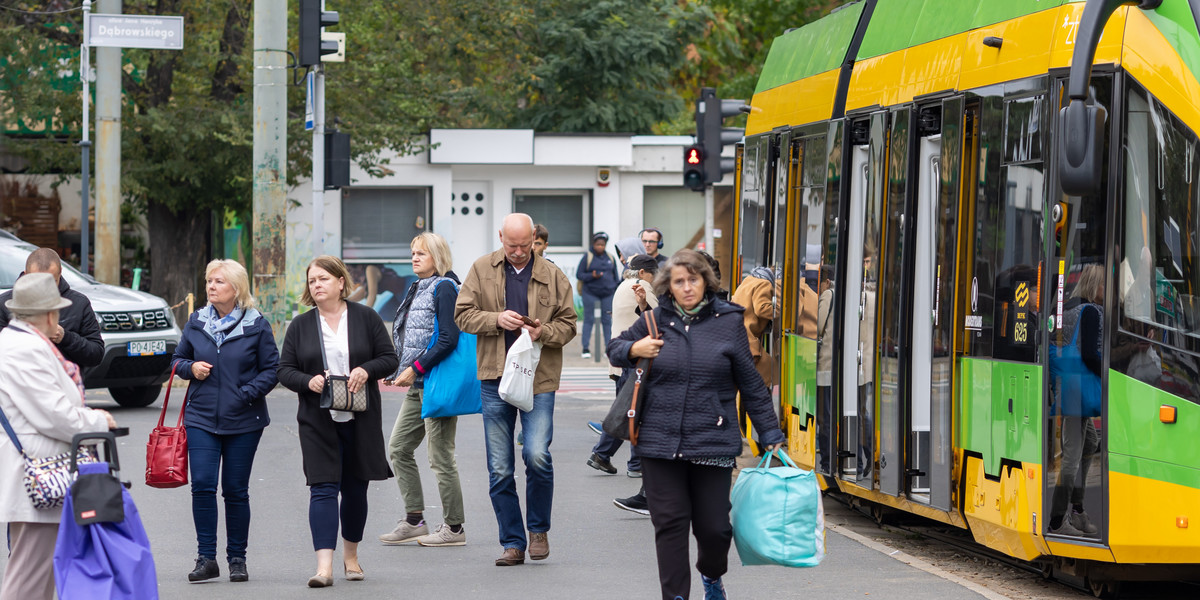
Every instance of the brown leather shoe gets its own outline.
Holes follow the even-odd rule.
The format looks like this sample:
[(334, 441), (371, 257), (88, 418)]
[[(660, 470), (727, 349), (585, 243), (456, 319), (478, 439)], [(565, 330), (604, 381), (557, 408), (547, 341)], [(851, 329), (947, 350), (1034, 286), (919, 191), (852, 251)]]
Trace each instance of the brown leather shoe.
[(543, 532), (539, 533), (529, 532), (529, 542), (528, 549), (531, 560), (544, 560), (549, 556), (550, 552), (548, 541), (547, 533)]
[(495, 562), (496, 566), (512, 566), (519, 565), (524, 563), (524, 551), (514, 548), (505, 548), (501, 556), (496, 559)]

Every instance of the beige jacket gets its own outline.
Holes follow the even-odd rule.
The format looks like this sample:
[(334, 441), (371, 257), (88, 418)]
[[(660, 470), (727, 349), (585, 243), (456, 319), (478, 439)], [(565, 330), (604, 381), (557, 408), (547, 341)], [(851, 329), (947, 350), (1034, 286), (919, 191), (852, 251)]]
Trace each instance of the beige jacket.
[[(475, 260), (459, 291), (455, 309), (455, 321), (461, 330), (477, 335), (477, 356), (478, 376), (480, 380), (499, 379), (502, 375), (506, 353), (504, 331), (497, 324), (497, 316), (505, 310), (505, 256), (502, 249)], [(542, 332), (538, 340), (543, 344), (534, 380), (534, 394), (552, 392), (558, 389), (562, 366), (562, 349), (576, 334), (576, 314), (574, 309), (572, 285), (563, 272), (547, 260), (535, 257), (527, 268), (533, 268), (528, 290), (529, 317), (542, 322)]]
[[(0, 385), (0, 405), (27, 454), (32, 457), (46, 457), (68, 451), (72, 437), (78, 433), (108, 431), (107, 420), (102, 413), (85, 407), (79, 389), (65, 370), (48, 343), (35, 333), (23, 333), (10, 325), (0, 331)], [(23, 486), (24, 464), (22, 457), (5, 433), (0, 428), (0, 522), (59, 523), (62, 509), (38, 510), (34, 508)], [(15, 325), (32, 332), (33, 326), (19, 321), (12, 321)]]
[(774, 300), (775, 286), (771, 281), (748, 275), (740, 283), (730, 301), (745, 307), (743, 318), (751, 353), (757, 370), (768, 387), (773, 384), (774, 360), (772, 356), (764, 353), (761, 339), (772, 320), (776, 317)]
[[(639, 306), (633, 286), (640, 282), (646, 293), (646, 300), (651, 310), (657, 307), (658, 301), (652, 290), (651, 282), (642, 281), (636, 275), (624, 279), (614, 293), (612, 308), (612, 333), (614, 337), (618, 336), (632, 325), (640, 318), (636, 310)], [(610, 375), (615, 378), (620, 376), (623, 370), (618, 367), (610, 367)]]

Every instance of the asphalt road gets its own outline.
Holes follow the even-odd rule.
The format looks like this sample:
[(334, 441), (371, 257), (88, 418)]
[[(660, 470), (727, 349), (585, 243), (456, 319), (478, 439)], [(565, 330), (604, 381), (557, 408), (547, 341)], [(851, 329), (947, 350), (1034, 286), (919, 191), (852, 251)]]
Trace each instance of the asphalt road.
[[(89, 404), (111, 409), (119, 423), (132, 431), (119, 442), (124, 478), (134, 481), (132, 492), (153, 546), (161, 597), (173, 599), (278, 598), (329, 596), (376, 599), (386, 597), (441, 599), (471, 597), (498, 599), (553, 598), (596, 599), (658, 597), (657, 574), (650, 518), (615, 509), (611, 499), (632, 494), (640, 484), (624, 475), (625, 449), (613, 461), (622, 469), (618, 475), (605, 475), (584, 465), (595, 437), (585, 425), (588, 420), (600, 420), (612, 395), (585, 391), (559, 394), (556, 404), (554, 442), (551, 448), (555, 461), (556, 485), (549, 559), (504, 569), (492, 563), (501, 550), (489, 498), (481, 418), (477, 415), (460, 419), (457, 454), (465, 499), (467, 546), (450, 548), (390, 547), (377, 543), (375, 535), (391, 530), (404, 511), (395, 480), (371, 483), (370, 514), (360, 555), (367, 579), (352, 583), (336, 577), (334, 590), (308, 589), (304, 584), (316, 569), (307, 522), (308, 490), (304, 484), (295, 420), (295, 396), (280, 387), (269, 396), (272, 420), (260, 443), (250, 488), (253, 514), (248, 555), (249, 583), (229, 583), (223, 556), (224, 533), (221, 525), (218, 541), (222, 578), (199, 584), (186, 582), (196, 554), (188, 487), (165, 490), (147, 488), (143, 482), (145, 440), (157, 420), (159, 404), (144, 409), (120, 409), (101, 391), (89, 391)], [(730, 598), (981, 598), (975, 591), (909, 566), (831, 530), (827, 536), (827, 558), (818, 568), (742, 567), (733, 549), (725, 584)], [(428, 523), (441, 523), (436, 483), (426, 467), (423, 471)], [(399, 392), (384, 392), (384, 423), (390, 428), (403, 397)], [(698, 576), (693, 576), (693, 598), (703, 597)], [(523, 476), (518, 476), (518, 487), (523, 495)], [(420, 464), (427, 465), (421, 448)], [(576, 390), (589, 387), (576, 382)]]

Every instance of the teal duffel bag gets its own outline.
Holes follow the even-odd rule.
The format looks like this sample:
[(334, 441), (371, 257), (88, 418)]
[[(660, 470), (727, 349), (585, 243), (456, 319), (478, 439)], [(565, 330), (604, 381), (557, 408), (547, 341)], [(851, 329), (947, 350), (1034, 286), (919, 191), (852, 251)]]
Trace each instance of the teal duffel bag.
[[(764, 455), (757, 468), (742, 469), (733, 485), (731, 517), (734, 541), (743, 565), (775, 564), (792, 567), (811, 567), (819, 564), (825, 555), (824, 523), (821, 493), (814, 472), (798, 468), (786, 453), (781, 449)], [(766, 466), (773, 455), (777, 455), (785, 466), (770, 468)]]

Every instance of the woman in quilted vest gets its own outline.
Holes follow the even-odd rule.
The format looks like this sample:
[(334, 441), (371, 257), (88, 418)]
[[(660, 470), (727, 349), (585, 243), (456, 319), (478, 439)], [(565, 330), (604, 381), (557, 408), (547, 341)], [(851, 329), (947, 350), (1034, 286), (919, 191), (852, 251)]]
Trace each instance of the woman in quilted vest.
[[(400, 361), (398, 369), (385, 383), (409, 387), (389, 440), (388, 449), (390, 459), (405, 506), (406, 514), (392, 531), (378, 536), (385, 545), (396, 545), (415, 542), (422, 546), (460, 546), (465, 544), (463, 497), (455, 459), (456, 416), (421, 419), (423, 377), (434, 366), (450, 355), (457, 344), (460, 330), (454, 321), (454, 310), (460, 281), (452, 271), (452, 255), (446, 240), (433, 232), (423, 232), (411, 241), (413, 271), (419, 279), (410, 286), (393, 322), (393, 338)], [(423, 518), (424, 500), (420, 476), (414, 452), (426, 435), (428, 439), (427, 453), (439, 487), (444, 523), (431, 533)]]
[(661, 339), (650, 338), (645, 320), (639, 320), (609, 343), (608, 355), (612, 365), (632, 369), (640, 358), (654, 359), (646, 377), (647, 395), (637, 448), (642, 461), (646, 497), (654, 529), (661, 589), (663, 600), (687, 599), (690, 592), (689, 531), (695, 536), (698, 552), (696, 566), (702, 577), (706, 600), (726, 599), (721, 578), (726, 571), (732, 535), (730, 494), (732, 470), (742, 449), (736, 402), (738, 392), (763, 445), (773, 451), (785, 441), (767, 389), (755, 368), (743, 322), (743, 307), (718, 298), (719, 280), (701, 253), (685, 249), (673, 255), (657, 273), (652, 287), (660, 299), (654, 313)]

